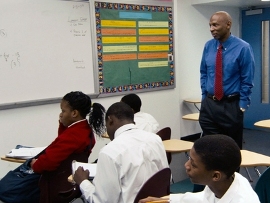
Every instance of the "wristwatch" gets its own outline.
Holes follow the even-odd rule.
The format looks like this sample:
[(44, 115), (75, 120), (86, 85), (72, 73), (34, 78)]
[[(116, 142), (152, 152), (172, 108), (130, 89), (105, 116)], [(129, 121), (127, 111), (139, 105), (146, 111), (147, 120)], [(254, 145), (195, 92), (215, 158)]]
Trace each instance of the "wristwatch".
[(241, 111), (244, 112), (245, 112), (245, 109), (244, 108), (240, 108)]

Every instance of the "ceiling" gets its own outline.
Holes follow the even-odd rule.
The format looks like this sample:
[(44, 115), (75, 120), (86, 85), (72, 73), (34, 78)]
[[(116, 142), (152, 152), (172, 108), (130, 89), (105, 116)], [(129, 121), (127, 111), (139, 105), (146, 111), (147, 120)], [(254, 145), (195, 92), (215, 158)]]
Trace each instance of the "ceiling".
[[(251, 8), (266, 7), (270, 7), (270, 1), (252, 0), (215, 0), (209, 1), (197, 0), (193, 0), (193, 5), (206, 4), (210, 5), (223, 6), (227, 6), (243, 8)], [(205, 2), (207, 3), (202, 3)], [(197, 3), (194, 3), (195, 2)]]

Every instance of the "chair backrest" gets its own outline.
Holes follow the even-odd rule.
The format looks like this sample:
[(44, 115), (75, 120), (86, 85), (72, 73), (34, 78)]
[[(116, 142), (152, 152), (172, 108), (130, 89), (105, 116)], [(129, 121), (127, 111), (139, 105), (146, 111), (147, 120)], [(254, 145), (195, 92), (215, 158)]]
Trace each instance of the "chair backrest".
[(162, 129), (157, 132), (156, 134), (160, 136), (162, 140), (163, 142), (163, 140), (167, 140), (171, 139), (171, 128), (170, 127), (166, 127)]
[[(155, 134), (159, 135), (161, 137), (162, 141), (166, 140), (170, 140), (171, 138), (171, 129), (170, 127), (166, 127), (162, 129)], [(166, 152), (168, 162), (170, 165), (172, 158), (172, 156), (170, 152)]]
[(135, 199), (134, 202), (134, 203), (138, 203), (140, 199), (141, 199), (145, 198), (149, 196), (160, 197), (165, 196), (170, 194), (170, 188), (171, 172), (170, 168), (164, 168), (156, 173), (146, 181), (137, 194)]
[(72, 161), (74, 160), (87, 163), (89, 155), (89, 151), (88, 150), (86, 151), (81, 153), (71, 154), (67, 159), (63, 161), (60, 165), (55, 171), (47, 172), (46, 172), (42, 174), (39, 182), (40, 192), (40, 203), (62, 203), (71, 202), (72, 200), (81, 196), (81, 192), (80, 189), (77, 184), (73, 185), (72, 183), (68, 182), (68, 178), (72, 173)]
[(270, 168), (267, 168), (262, 174), (259, 178), (256, 184), (254, 189), (257, 194), (259, 198), (261, 203), (269, 203), (270, 201)]

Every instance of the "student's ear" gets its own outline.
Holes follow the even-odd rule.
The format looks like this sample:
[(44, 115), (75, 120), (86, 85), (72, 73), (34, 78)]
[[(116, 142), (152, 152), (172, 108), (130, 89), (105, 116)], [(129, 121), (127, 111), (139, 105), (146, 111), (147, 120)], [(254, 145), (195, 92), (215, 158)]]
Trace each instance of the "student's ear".
[(217, 182), (218, 181), (222, 178), (222, 175), (220, 171), (214, 171), (213, 174), (212, 179), (213, 177), (213, 181)]
[(107, 124), (112, 125), (113, 121), (112, 117), (110, 116), (108, 116), (106, 122)]
[(75, 118), (79, 116), (79, 111), (77, 110), (73, 110), (72, 113), (72, 117)]

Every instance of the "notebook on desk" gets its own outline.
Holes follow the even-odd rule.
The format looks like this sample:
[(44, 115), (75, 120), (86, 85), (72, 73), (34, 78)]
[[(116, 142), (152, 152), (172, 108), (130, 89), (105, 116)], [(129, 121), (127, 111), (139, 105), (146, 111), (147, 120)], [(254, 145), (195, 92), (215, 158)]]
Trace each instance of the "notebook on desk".
[(79, 166), (83, 167), (84, 170), (88, 169), (90, 173), (89, 174), (89, 180), (93, 180), (93, 178), (94, 178), (96, 174), (96, 170), (97, 164), (95, 163), (89, 163), (77, 162), (75, 159), (72, 163), (72, 174), (73, 176), (75, 172)]
[(13, 158), (23, 159), (27, 159), (31, 158), (35, 156), (45, 149), (47, 147), (22, 147), (20, 148), (12, 149), (9, 153), (5, 155), (6, 157)]

